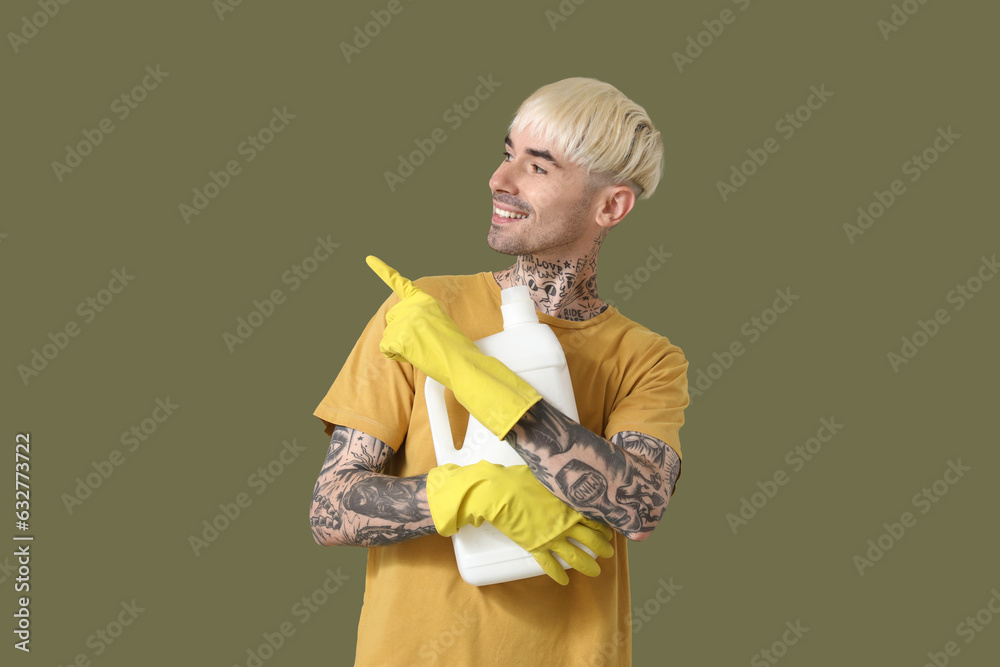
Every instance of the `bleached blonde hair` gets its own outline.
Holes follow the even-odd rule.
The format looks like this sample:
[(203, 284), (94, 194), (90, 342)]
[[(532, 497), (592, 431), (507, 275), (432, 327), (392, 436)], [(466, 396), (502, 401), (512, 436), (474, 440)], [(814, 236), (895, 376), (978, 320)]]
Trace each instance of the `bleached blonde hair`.
[(542, 86), (520, 105), (509, 128), (510, 132), (530, 132), (537, 135), (547, 147), (553, 148), (572, 162), (584, 168), (588, 176), (600, 185), (623, 183), (630, 187), (638, 199), (648, 199), (655, 191), (663, 170), (663, 149), (660, 131), (656, 130), (644, 108), (628, 98), (612, 85), (592, 78), (573, 77)]

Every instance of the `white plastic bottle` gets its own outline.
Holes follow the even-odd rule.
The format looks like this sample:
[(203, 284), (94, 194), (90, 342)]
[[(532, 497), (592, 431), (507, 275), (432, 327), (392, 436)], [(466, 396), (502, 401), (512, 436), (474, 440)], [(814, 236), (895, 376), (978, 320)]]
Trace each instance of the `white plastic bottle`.
[[(571, 381), (563, 350), (554, 332), (539, 320), (527, 286), (514, 286), (501, 291), (501, 307), (504, 330), (474, 342), (482, 352), (499, 360), (527, 382), (546, 400), (576, 422), (579, 418)], [(545, 574), (530, 554), (486, 521), (480, 527), (465, 525), (452, 538), (459, 571), (465, 582), (479, 586), (516, 580)], [(469, 465), (484, 460), (507, 466), (526, 464), (508, 443), (500, 440), (471, 415), (462, 449), (455, 449), (445, 402), (443, 385), (428, 377), (425, 384), (425, 396), (437, 462)], [(556, 558), (565, 569), (569, 567), (560, 557)], [(593, 552), (580, 546), (593, 556)]]

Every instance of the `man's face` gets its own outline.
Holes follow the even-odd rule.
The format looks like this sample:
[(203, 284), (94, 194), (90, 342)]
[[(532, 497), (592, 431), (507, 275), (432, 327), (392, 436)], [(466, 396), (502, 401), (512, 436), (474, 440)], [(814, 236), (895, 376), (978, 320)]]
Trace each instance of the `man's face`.
[[(503, 160), (489, 181), (493, 196), (493, 210), (488, 242), (492, 249), (508, 255), (531, 255), (552, 261), (578, 258), (590, 251), (601, 229), (595, 220), (599, 202), (593, 197), (596, 192), (582, 168), (569, 162), (552, 147), (542, 145), (535, 135), (521, 132), (508, 135)], [(503, 217), (497, 209), (528, 216), (523, 218)]]

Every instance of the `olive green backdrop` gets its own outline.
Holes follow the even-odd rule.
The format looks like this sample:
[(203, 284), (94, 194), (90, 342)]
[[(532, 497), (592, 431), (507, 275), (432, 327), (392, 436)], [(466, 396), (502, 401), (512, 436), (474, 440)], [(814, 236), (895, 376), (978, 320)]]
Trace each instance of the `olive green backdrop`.
[[(350, 665), (364, 586), (364, 550), (317, 547), (308, 527), (309, 499), (329, 442), (312, 412), (387, 290), (363, 261), (375, 253), (409, 277), (505, 268), (511, 260), (488, 249), (489, 177), (500, 162), (506, 128), (519, 103), (539, 86), (572, 75), (608, 80), (647, 109), (664, 139), (667, 162), (658, 190), (609, 235), (600, 258), (599, 292), (626, 314), (683, 347), (693, 396), (682, 435), (686, 469), (657, 533), (630, 548), (636, 665), (987, 665), (1000, 651), (997, 503), (997, 232), (996, 7), (974, 2), (622, 2), (386, 3), (94, 3), (15, 0), (2, 8), (3, 153), (0, 277), (3, 283), (3, 438), (7, 447), (0, 495), (8, 505), (7, 547), (0, 551), (0, 601), (9, 627), (18, 605), (15, 535), (30, 536), (30, 655), (4, 645), (3, 664), (46, 665)], [(30, 521), (25, 532), (13, 523), (16, 434), (30, 433)]]

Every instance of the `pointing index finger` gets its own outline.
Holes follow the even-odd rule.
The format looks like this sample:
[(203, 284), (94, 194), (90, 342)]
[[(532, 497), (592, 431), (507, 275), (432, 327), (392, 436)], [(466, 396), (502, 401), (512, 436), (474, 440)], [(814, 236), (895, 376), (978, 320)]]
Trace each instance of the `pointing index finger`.
[(366, 257), (366, 261), (369, 266), (401, 299), (415, 294), (420, 290), (410, 280), (404, 277), (380, 259), (370, 255)]

